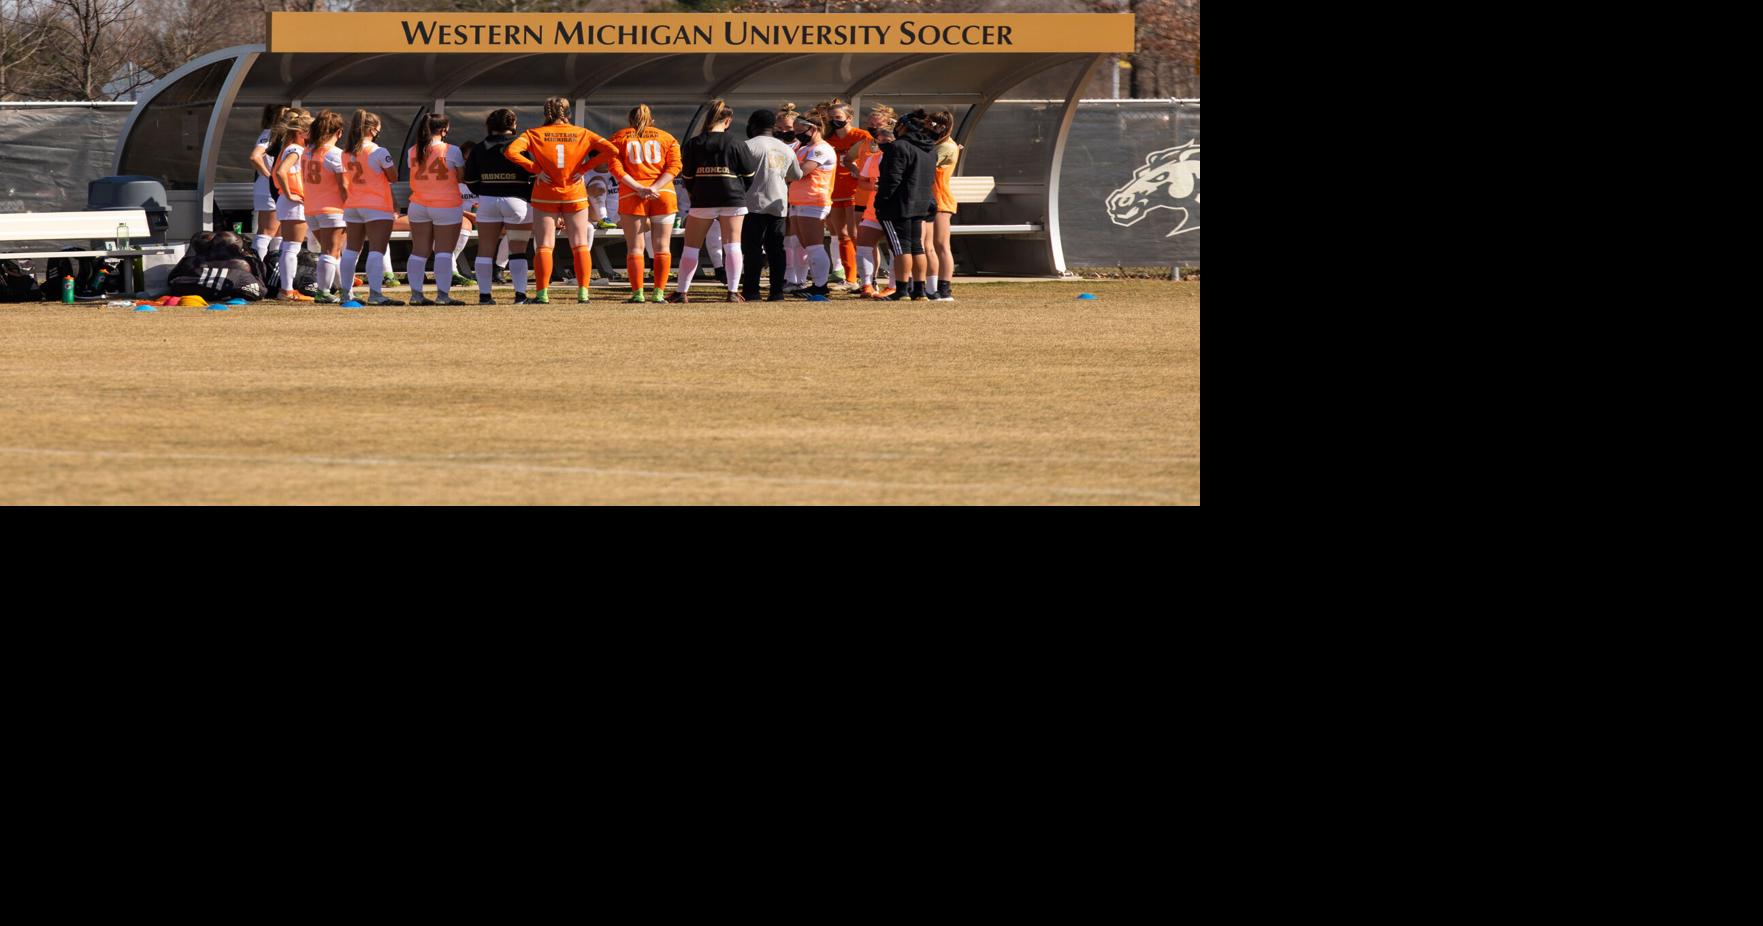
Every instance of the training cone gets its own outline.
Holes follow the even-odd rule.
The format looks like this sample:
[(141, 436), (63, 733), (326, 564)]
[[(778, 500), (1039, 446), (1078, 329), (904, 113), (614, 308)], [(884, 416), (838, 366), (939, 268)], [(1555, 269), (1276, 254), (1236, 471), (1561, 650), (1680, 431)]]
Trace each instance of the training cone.
[(190, 307), (204, 307), (208, 306), (207, 301), (202, 297), (194, 295), (181, 297), (177, 304), (181, 306)]
[(357, 300), (349, 300), (342, 303), (340, 307), (353, 309), (356, 308), (362, 308), (364, 304)]
[(157, 308), (155, 305), (144, 303), (136, 306), (134, 311), (139, 312), (156, 312)]
[(248, 304), (248, 301), (242, 298), (235, 297), (226, 301), (226, 305), (244, 305)]
[(229, 311), (231, 307), (224, 303), (209, 304), (205, 307), (209, 311)]
[(173, 306), (178, 305), (178, 297), (168, 295), (157, 300), (155, 304), (162, 306)]
[(1075, 298), (1083, 300), (1093, 300), (1097, 298), (1094, 294), (1088, 293), (1084, 293), (1079, 295)]

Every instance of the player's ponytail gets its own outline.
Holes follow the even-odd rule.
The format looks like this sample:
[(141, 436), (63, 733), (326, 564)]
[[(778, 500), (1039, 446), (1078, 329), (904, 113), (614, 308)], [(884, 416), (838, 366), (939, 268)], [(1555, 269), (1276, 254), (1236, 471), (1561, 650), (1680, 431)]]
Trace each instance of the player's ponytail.
[(568, 124), (570, 120), (569, 112), (571, 107), (570, 101), (566, 98), (560, 97), (553, 97), (546, 100), (544, 106), (545, 119), (547, 124)]
[(703, 129), (707, 132), (713, 127), (725, 121), (732, 121), (733, 111), (722, 98), (712, 100), (705, 104), (706, 116)]
[(324, 139), (340, 137), (343, 131), (343, 123), (341, 115), (329, 110), (324, 110), (315, 118), (312, 128), (312, 136), (311, 140), (315, 143), (321, 143)]
[(647, 104), (640, 104), (629, 111), (629, 126), (639, 134), (652, 127), (654, 122), (651, 109)]
[(346, 149), (353, 154), (359, 155), (360, 150), (370, 137), (381, 129), (381, 122), (377, 116), (365, 110), (358, 109), (352, 118), (347, 139)]
[(949, 137), (954, 125), (954, 118), (951, 112), (944, 110), (930, 113), (925, 124), (939, 142)]
[(515, 131), (517, 122), (516, 115), (512, 110), (504, 108), (493, 111), (486, 119), (486, 129), (491, 134), (509, 134)]
[(260, 128), (267, 130), (273, 129), (290, 107), (285, 104), (271, 103), (264, 107)]
[(432, 112), (428, 112), (419, 120), (417, 129), (418, 149), (425, 149), (436, 141), (450, 126), (450, 120), (446, 115)]

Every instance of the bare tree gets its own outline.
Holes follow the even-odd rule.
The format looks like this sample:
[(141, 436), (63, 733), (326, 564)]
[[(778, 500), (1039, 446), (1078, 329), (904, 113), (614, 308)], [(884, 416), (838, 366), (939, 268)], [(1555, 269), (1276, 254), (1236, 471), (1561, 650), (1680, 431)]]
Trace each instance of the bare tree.
[(50, 34), (50, 19), (38, 3), (21, 0), (0, 0), (0, 100), (29, 95), (34, 88), (38, 57)]
[(152, 76), (138, 66), (153, 31), (142, 26), (139, 0), (42, 0), (50, 16), (50, 34), (47, 40), (47, 55), (40, 55), (41, 66), (39, 91), (70, 99), (94, 100), (120, 98), (152, 80)]

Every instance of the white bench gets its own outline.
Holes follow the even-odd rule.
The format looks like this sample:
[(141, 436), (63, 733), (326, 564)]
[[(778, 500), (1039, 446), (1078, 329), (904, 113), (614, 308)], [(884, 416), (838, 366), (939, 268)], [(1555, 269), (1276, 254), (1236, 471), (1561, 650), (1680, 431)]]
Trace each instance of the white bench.
[[(84, 242), (116, 240), (119, 225), (127, 225), (131, 237), (149, 237), (149, 227), (147, 213), (139, 208), (102, 211), (0, 214), (0, 243), (11, 241), (53, 241)], [(14, 251), (0, 252), (2, 259), (106, 257), (132, 258), (147, 255), (176, 253), (181, 245), (144, 243), (127, 248), (45, 251)], [(133, 260), (124, 260), (124, 291), (134, 293)]]

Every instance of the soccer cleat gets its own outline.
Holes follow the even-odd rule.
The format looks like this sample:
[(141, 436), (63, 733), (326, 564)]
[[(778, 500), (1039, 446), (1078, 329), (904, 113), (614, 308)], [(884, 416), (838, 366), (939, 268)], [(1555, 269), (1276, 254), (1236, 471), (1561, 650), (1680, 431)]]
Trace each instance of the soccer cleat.
[(455, 271), (452, 276), (451, 283), (452, 286), (461, 286), (474, 283), (476, 282), (474, 277)]
[(529, 304), (530, 302), (527, 294), (517, 292), (514, 296), (513, 304), (518, 305)]
[(728, 291), (725, 301), (729, 303), (745, 303), (747, 300), (744, 295), (736, 291)]
[(466, 302), (447, 296), (433, 302), (432, 304), (446, 306), (460, 306), (467, 305)]
[(533, 296), (530, 301), (533, 304), (549, 305), (550, 301), (548, 293), (548, 289), (540, 289)]
[(403, 285), (395, 274), (388, 273), (384, 276), (382, 285), (395, 287)]
[(877, 294), (875, 288), (869, 284), (864, 284), (859, 291), (858, 296), (865, 298), (874, 298)]
[(337, 297), (325, 292), (322, 292), (311, 298), (313, 302), (320, 304), (339, 304), (341, 300)]
[(885, 289), (878, 289), (874, 294), (874, 298), (879, 299), (892, 299), (896, 290), (890, 287)]
[(901, 289), (896, 289), (885, 297), (888, 301), (906, 301), (910, 298), (910, 294), (907, 290)]
[(632, 294), (630, 298), (626, 300), (626, 304), (638, 304), (647, 302), (644, 291), (640, 290), (635, 290)]
[(500, 269), (494, 275), (494, 282), (504, 284), (511, 284), (513, 280), (511, 271), (504, 269)]
[(412, 306), (433, 306), (437, 304), (434, 300), (425, 297), (412, 300), (409, 304)]
[(801, 284), (786, 281), (781, 291), (786, 294), (792, 294), (802, 288)]
[(924, 293), (915, 291), (910, 297), (911, 301), (924, 301), (928, 298)]
[(405, 302), (381, 296), (370, 298), (367, 302), (368, 305), (377, 306), (404, 306)]
[(590, 290), (587, 286), (580, 286), (578, 289), (578, 302), (583, 303), (589, 303), (591, 295)]
[(671, 304), (689, 304), (690, 301), (687, 293), (676, 290), (665, 297), (664, 302)]
[(278, 295), (278, 299), (282, 301), (303, 302), (315, 302), (314, 298), (299, 292), (290, 290), (285, 290)]
[(823, 285), (816, 287), (806, 287), (797, 291), (795, 295), (807, 298), (818, 297), (829, 298), (831, 290), (828, 286)]
[(836, 283), (841, 284), (846, 281), (845, 273), (841, 270), (835, 270), (830, 272), (828, 279), (828, 283)]
[(493, 305), (495, 302), (491, 294), (479, 294), (478, 303), (480, 305)]
[(595, 227), (599, 229), (610, 229), (619, 228), (618, 223), (609, 219), (603, 219), (596, 223)]

